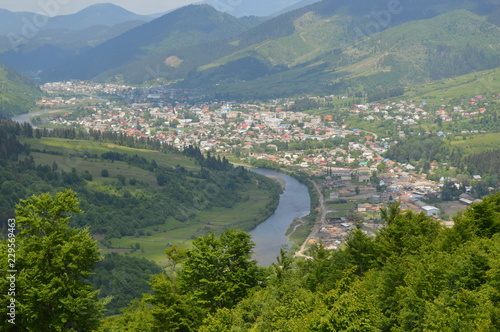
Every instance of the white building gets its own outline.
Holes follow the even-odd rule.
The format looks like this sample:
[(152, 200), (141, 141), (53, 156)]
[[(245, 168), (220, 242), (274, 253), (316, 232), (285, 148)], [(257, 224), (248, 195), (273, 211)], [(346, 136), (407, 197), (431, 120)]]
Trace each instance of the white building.
[(435, 216), (439, 215), (439, 211), (440, 212), (439, 208), (427, 205), (422, 207), (423, 211), (425, 212), (427, 216)]

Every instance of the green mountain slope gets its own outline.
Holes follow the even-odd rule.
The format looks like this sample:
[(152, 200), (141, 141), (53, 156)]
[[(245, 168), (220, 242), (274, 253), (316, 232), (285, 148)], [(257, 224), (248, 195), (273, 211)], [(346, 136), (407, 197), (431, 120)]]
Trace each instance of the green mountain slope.
[(35, 102), (38, 96), (39, 97), (41, 92), (32, 81), (0, 63), (0, 118), (8, 118), (18, 114), (25, 113), (35, 106)]
[(465, 98), (469, 98), (474, 95), (494, 95), (500, 91), (500, 66), (493, 69), (441, 80), (431, 82), (426, 84), (409, 87), (401, 99), (424, 100), (429, 103), (442, 104), (450, 104), (452, 100), (460, 100)]
[[(239, 90), (260, 95), (266, 93), (270, 96), (282, 94), (293, 94), (303, 92), (320, 92), (345, 93), (347, 88), (362, 95), (376, 94), (380, 89), (387, 89), (470, 73), (500, 66), (499, 47), (500, 27), (488, 22), (487, 18), (465, 10), (456, 10), (430, 19), (408, 22), (367, 37), (354, 41), (345, 37), (354, 21), (338, 15), (326, 18), (315, 18), (314, 12), (307, 13), (294, 21), (296, 31), (291, 35), (251, 46), (237, 53), (230, 55), (200, 69), (197, 76), (186, 82), (186, 85), (195, 85), (201, 82), (220, 83), (214, 92), (230, 95), (240, 94)], [(250, 81), (242, 75), (248, 71), (261, 74)], [(247, 65), (244, 69), (238, 63), (254, 64), (254, 70)]]
[[(225, 39), (236, 35), (246, 30), (248, 21), (243, 21), (226, 14), (218, 12), (210, 6), (204, 5), (191, 5), (176, 10), (148, 23), (144, 24), (83, 53), (57, 68), (44, 74), (45, 79), (55, 80), (69, 78), (90, 79), (104, 72), (161, 52), (184, 48), (218, 39)], [(141, 71), (146, 74), (146, 67)]]
[(345, 92), (348, 88), (360, 95), (368, 96), (380, 94), (380, 90), (462, 74), (498, 66), (497, 45), (498, 24), (496, 18), (500, 2), (496, 0), (454, 1), (446, 0), (399, 1), (388, 3), (384, 0), (338, 0), (324, 0), (273, 18), (253, 27), (259, 20), (237, 19), (205, 5), (184, 7), (100, 45), (74, 58), (65, 64), (45, 73), (43, 78), (53, 80), (75, 78), (108, 81), (116, 80), (137, 84), (157, 78), (169, 83), (182, 81), (181, 86), (188, 88), (206, 88), (211, 95), (236, 97), (253, 96), (268, 97), (308, 92)]
[(111, 26), (99, 25), (79, 30), (63, 29), (54, 29), (41, 31), (32, 39), (26, 44), (19, 45), (18, 49), (14, 49), (7, 36), (0, 37), (0, 53), (0, 60), (16, 70), (22, 72), (36, 72), (50, 69), (60, 64), (67, 59), (117, 36), (121, 35), (127, 31), (143, 24), (143, 21), (131, 21)]

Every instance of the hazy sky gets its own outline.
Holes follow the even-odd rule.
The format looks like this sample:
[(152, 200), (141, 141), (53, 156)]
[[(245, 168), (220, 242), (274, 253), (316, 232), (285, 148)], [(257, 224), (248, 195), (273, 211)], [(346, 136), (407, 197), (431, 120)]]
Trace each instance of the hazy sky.
[(194, 0), (110, 0), (106, 1), (92, 0), (0, 0), (0, 8), (6, 9), (12, 11), (22, 11), (39, 12), (49, 14), (56, 11), (56, 15), (50, 15), (55, 16), (73, 13), (85, 8), (93, 4), (100, 3), (113, 3), (135, 13), (142, 14), (147, 14), (160, 13), (186, 5), (192, 3), (201, 2)]

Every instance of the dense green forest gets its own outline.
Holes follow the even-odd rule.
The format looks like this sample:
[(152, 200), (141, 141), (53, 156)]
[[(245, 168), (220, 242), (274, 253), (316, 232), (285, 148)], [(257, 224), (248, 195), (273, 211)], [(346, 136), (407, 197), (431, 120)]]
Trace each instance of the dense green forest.
[[(16, 210), (16, 239), (0, 241), (3, 251), (7, 253), (7, 245), (15, 242), (18, 258), (16, 264), (16, 324), (1, 324), (1, 331), (298, 331), (498, 331), (500, 327), (500, 193), (485, 198), (454, 218), (455, 224), (452, 228), (444, 228), (432, 217), (400, 210), (396, 203), (380, 211), (385, 224), (375, 237), (368, 237), (359, 226), (350, 233), (344, 249), (329, 252), (320, 244), (310, 247), (309, 259), (291, 259), (284, 250), (270, 268), (259, 268), (251, 257), (253, 245), (249, 234), (240, 231), (228, 230), (219, 235), (212, 233), (197, 238), (189, 251), (173, 245), (164, 252), (172, 267), (155, 275), (150, 283), (153, 290), (123, 309), (120, 315), (100, 318), (110, 298), (98, 298), (88, 279), (98, 260), (97, 248), (87, 229), (80, 230), (69, 227), (69, 218), (79, 212), (77, 196), (70, 190), (53, 196), (45, 194), (21, 201)], [(12, 294), (2, 294), (0, 312), (6, 316)], [(98, 269), (117, 262), (113, 257), (106, 257)], [(7, 289), (10, 281), (2, 278), (1, 287)]]
[(127, 307), (132, 300), (141, 298), (142, 294), (152, 292), (151, 285), (148, 283), (152, 276), (162, 272), (162, 268), (154, 262), (145, 259), (122, 255), (115, 253), (111, 253), (104, 256), (102, 260), (97, 263), (93, 272), (94, 273), (89, 280), (93, 287), (100, 290), (97, 298), (106, 298), (111, 295), (113, 297), (105, 307), (104, 315), (120, 314), (120, 308)]
[(29, 79), (21, 75), (12, 69), (0, 63), (0, 118), (8, 118), (18, 114), (25, 113), (35, 107), (35, 101), (41, 94), (41, 92), (37, 86)]

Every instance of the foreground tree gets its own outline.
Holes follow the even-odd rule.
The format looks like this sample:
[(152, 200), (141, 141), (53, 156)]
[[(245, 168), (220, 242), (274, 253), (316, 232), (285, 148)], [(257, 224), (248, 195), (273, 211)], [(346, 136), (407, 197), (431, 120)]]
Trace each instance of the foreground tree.
[(225, 307), (233, 307), (236, 303), (247, 295), (250, 289), (258, 285), (262, 278), (255, 260), (251, 260), (253, 244), (250, 240), (250, 234), (234, 230), (227, 230), (218, 238), (212, 233), (193, 241), (194, 248), (189, 251), (183, 264), (183, 268), (179, 275), (180, 287), (183, 292), (190, 295), (200, 305), (210, 310)]
[[(75, 193), (69, 190), (54, 196), (44, 194), (19, 201), (16, 212), (16, 221), (19, 232), (16, 237), (16, 290), (15, 294), (16, 306), (16, 324), (2, 324), (1, 331), (92, 331), (98, 327), (98, 319), (101, 315), (104, 304), (96, 298), (97, 293), (87, 281), (94, 266), (100, 259), (96, 244), (87, 229), (80, 230), (69, 227), (69, 214), (81, 212), (78, 207), (78, 201)], [(0, 298), (3, 317), (8, 298), (3, 296)]]
[(170, 331), (185, 332), (196, 331), (198, 325), (199, 325), (204, 314), (203, 309), (196, 306), (192, 299), (179, 293), (171, 279), (163, 273), (155, 276), (151, 283), (155, 295), (146, 294), (144, 297), (147, 302), (153, 305), (150, 311), (153, 318), (152, 323), (152, 331), (157, 332)]

